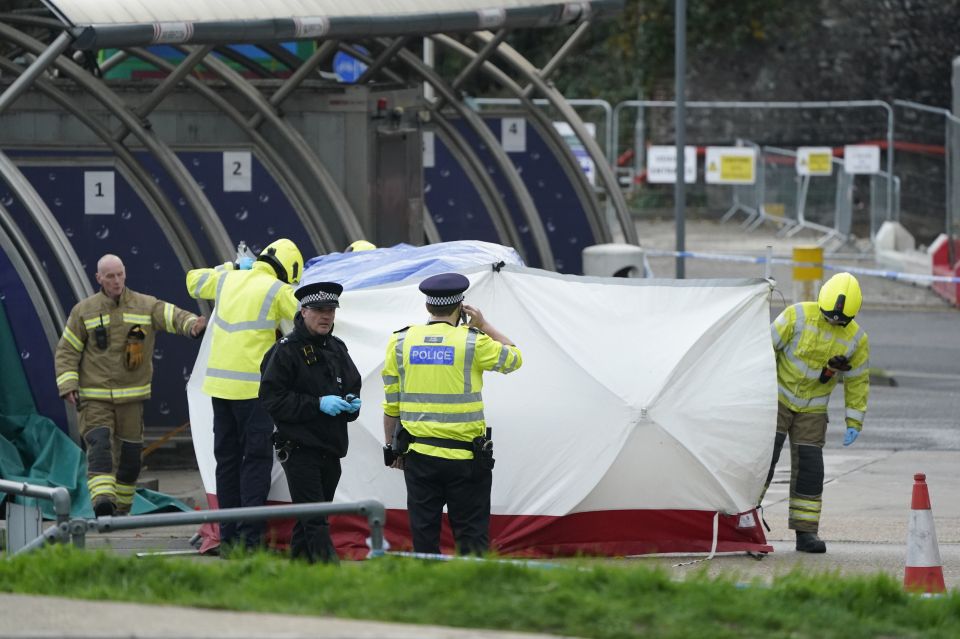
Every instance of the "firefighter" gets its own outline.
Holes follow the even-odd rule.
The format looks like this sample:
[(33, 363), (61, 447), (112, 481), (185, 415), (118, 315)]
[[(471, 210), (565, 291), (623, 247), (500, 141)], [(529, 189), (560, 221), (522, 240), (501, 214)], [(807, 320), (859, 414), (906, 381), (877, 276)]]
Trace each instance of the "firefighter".
[[(259, 400), (260, 365), (264, 355), (275, 342), (280, 320), (292, 320), (297, 311), (298, 304), (293, 288), (303, 273), (303, 259), (297, 246), (290, 239), (279, 239), (264, 248), (254, 262), (226, 263), (216, 267), (190, 270), (186, 277), (186, 285), (191, 297), (215, 300), (211, 349), (202, 390), (212, 398), (217, 501), (217, 508), (264, 506), (270, 488), (273, 459), (271, 440), (274, 424)], [(227, 550), (235, 546), (250, 550), (262, 545), (265, 526), (262, 521), (220, 524), (221, 545)]]
[(823, 451), (828, 420), (827, 409), (830, 394), (839, 382), (844, 388), (846, 429), (843, 444), (848, 447), (857, 439), (864, 422), (869, 390), (869, 347), (867, 334), (854, 319), (861, 306), (862, 296), (859, 284), (853, 274), (837, 273), (822, 286), (817, 302), (801, 302), (786, 308), (771, 325), (772, 336), (776, 358), (779, 395), (777, 427), (772, 459), (764, 490), (769, 486), (785, 439), (790, 436), (791, 476), (789, 504), (789, 528), (795, 530), (797, 552), (826, 553), (826, 544), (818, 536), (824, 477)]
[(128, 289), (125, 285), (126, 271), (123, 263), (117, 255), (106, 254), (97, 263), (96, 280), (102, 290), (73, 306), (55, 352), (56, 381), (60, 395), (78, 409), (80, 434), (87, 448), (88, 485), (95, 516), (124, 515), (130, 512), (140, 471), (143, 440), (143, 402), (150, 398), (155, 338), (158, 331), (200, 337), (206, 325), (206, 319), (151, 296)]
[[(279, 341), (263, 359), (260, 398), (276, 425), (274, 444), (285, 473), (292, 503), (332, 502), (341, 474), (341, 458), (346, 456), (349, 442), (347, 424), (359, 417), (361, 377), (343, 341), (332, 334), (342, 286), (334, 282), (316, 282), (299, 287), (295, 293), (301, 304), (301, 310), (294, 320), (294, 330)], [(291, 543), (291, 558), (334, 563), (338, 561), (326, 517), (300, 518), (294, 527)]]
[(486, 320), (478, 308), (462, 303), (470, 281), (461, 274), (449, 273), (429, 277), (420, 284), (430, 318), (427, 324), (408, 327), (395, 332), (388, 343), (382, 375), (385, 397), (384, 405), (385, 463), (404, 470), (409, 518), (414, 552), (439, 554), (442, 510), (445, 504), (458, 551), (464, 554), (482, 554), (488, 550), (493, 459), (492, 444), (483, 414), (482, 386), (484, 370), (508, 374), (523, 365), (520, 349)]

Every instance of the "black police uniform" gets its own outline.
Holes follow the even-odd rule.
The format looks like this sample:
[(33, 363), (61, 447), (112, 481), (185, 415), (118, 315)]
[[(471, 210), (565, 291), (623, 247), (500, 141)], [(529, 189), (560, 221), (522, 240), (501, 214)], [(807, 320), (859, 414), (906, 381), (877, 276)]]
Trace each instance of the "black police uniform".
[[(348, 447), (347, 423), (357, 419), (359, 411), (331, 416), (319, 411), (319, 398), (326, 395), (360, 395), (361, 377), (342, 340), (332, 335), (312, 335), (299, 312), (294, 319), (295, 329), (282, 339), (265, 355), (261, 367), (260, 398), (277, 427), (274, 436), (284, 470), (293, 503), (322, 502), (332, 501), (341, 475), (340, 459), (346, 455)], [(329, 532), (329, 527), (325, 516), (298, 520), (294, 528), (291, 544), (292, 557), (311, 561), (337, 561), (337, 556)], [(297, 290), (297, 296), (303, 304), (305, 289), (308, 293), (317, 285), (309, 285)]]

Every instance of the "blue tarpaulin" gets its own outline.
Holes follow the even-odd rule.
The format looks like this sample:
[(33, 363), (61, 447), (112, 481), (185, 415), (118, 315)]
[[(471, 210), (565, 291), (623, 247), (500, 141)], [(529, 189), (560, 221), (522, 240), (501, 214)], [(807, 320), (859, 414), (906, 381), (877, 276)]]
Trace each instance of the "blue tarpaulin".
[(423, 279), (434, 274), (475, 268), (479, 264), (488, 263), (493, 264), (524, 265), (519, 255), (513, 248), (486, 242), (465, 240), (439, 243), (420, 247), (402, 244), (393, 247), (346, 253), (333, 253), (313, 258), (307, 261), (301, 285), (321, 281), (332, 281), (340, 283), (346, 290), (370, 287), (412, 278)]

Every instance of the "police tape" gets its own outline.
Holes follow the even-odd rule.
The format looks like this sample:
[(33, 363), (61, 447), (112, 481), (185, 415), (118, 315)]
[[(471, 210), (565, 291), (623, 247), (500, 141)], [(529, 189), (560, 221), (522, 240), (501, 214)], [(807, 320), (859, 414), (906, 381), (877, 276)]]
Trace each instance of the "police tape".
[[(800, 267), (821, 267), (827, 270), (863, 275), (873, 276), (891, 280), (922, 284), (936, 282), (955, 284), (960, 284), (960, 277), (952, 276), (926, 275), (876, 269), (871, 269), (823, 263), (799, 262), (784, 258), (770, 258), (769, 262), (773, 264)], [(689, 251), (668, 251), (644, 249), (645, 257), (681, 257), (761, 265), (768, 263), (768, 258), (764, 256), (753, 256), (718, 254)]]

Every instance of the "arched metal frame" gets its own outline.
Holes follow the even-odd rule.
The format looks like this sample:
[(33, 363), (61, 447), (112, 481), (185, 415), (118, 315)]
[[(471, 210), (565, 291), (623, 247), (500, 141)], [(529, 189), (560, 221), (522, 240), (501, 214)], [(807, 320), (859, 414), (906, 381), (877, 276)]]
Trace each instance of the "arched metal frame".
[[(198, 79), (188, 75), (185, 79), (186, 84), (222, 112), (249, 136), (258, 157), (285, 193), (305, 228), (312, 228), (306, 221), (312, 217), (318, 218), (321, 214), (303, 184), (295, 175), (286, 162), (269, 142), (253, 128), (249, 126), (246, 116), (218, 93)], [(171, 70), (174, 65), (147, 50), (133, 48), (128, 51), (129, 56), (140, 58), (160, 69)], [(327, 251), (327, 246), (311, 236), (315, 249), (319, 252)]]
[[(503, 43), (497, 47), (496, 52), (502, 58), (518, 73), (542, 94), (563, 117), (571, 127), (591, 157), (596, 167), (619, 220), (626, 241), (631, 244), (639, 244), (636, 227), (630, 215), (628, 206), (613, 171), (607, 162), (602, 150), (587, 130), (581, 118), (554, 87), (546, 82), (537, 69), (509, 44)], [(490, 42), (496, 36), (488, 31), (471, 34), (482, 43)]]
[[(76, 118), (88, 129), (104, 142), (127, 172), (125, 176), (133, 189), (147, 196), (142, 199), (164, 232), (178, 259), (184, 270), (191, 268), (191, 264), (202, 262), (202, 255), (172, 204), (160, 188), (150, 178), (148, 173), (130, 151), (120, 143), (116, 141), (108, 130), (44, 78), (38, 78), (34, 83), (37, 88), (66, 111)], [(22, 73), (22, 68), (4, 58), (0, 58), (0, 69), (14, 73)], [(184, 243), (183, 238), (187, 238), (188, 242)]]
[[(124, 106), (118, 96), (102, 83), (64, 56), (60, 56), (52, 64), (56, 68), (99, 102), (115, 117), (133, 133), (170, 176), (204, 226), (211, 244), (222, 260), (232, 259), (234, 252), (232, 242), (212, 206), (195, 180), (173, 151)], [(14, 43), (39, 56), (46, 48), (41, 42), (0, 22), (0, 38)], [(185, 236), (184, 244), (188, 243)]]
[[(381, 50), (379, 57), (365, 59), (369, 66), (361, 80), (366, 81), (378, 74), (398, 78), (385, 66), (393, 62), (406, 66), (409, 72), (439, 92), (441, 99), (432, 114), (438, 129), (446, 129), (446, 140), (457, 145), (440, 107), (447, 102), (488, 147), (494, 161), (518, 201), (523, 219), (530, 225), (532, 241), (545, 268), (554, 268), (551, 248), (533, 200), (514, 167), (480, 117), (459, 98), (457, 88), (479, 68), (518, 98), (565, 169), (588, 215), (588, 221), (597, 241), (607, 241), (611, 235), (602, 218), (596, 196), (546, 114), (528, 99), (533, 92), (542, 93), (573, 129), (593, 159), (628, 241), (636, 242), (636, 231), (610, 167), (604, 162), (598, 146), (586, 132), (576, 112), (544, 81), (588, 27), (589, 12), (579, 11), (579, 27), (542, 70), (537, 69), (503, 41), (506, 32), (472, 31), (472, 36), (481, 44), (478, 52), (442, 34), (432, 38), (469, 60), (453, 81), (447, 83), (405, 46), (410, 36), (374, 40)], [(249, 134), (268, 170), (276, 177), (318, 249), (332, 249), (336, 243), (302, 181), (295, 178), (269, 142), (252, 132), (264, 122), (269, 122), (297, 154), (338, 215), (343, 234), (350, 239), (364, 234), (345, 196), (306, 141), (283, 118), (278, 105), (330, 55), (337, 43), (325, 41), (306, 63), (276, 44), (259, 44), (260, 49), (293, 71), (293, 75), (267, 99), (250, 81), (210, 54), (212, 46), (179, 46), (188, 58), (176, 66), (157, 59), (157, 68), (165, 68), (169, 74), (132, 115), (144, 118), (182, 81), (196, 90), (205, 85), (189, 74), (195, 65), (202, 64), (252, 103), (256, 112), (242, 129)], [(100, 101), (122, 125), (115, 135), (119, 140), (131, 131), (171, 176), (197, 216), (207, 228), (216, 251), (230, 257), (232, 244), (199, 187), (169, 148), (135, 118), (110, 105), (115, 96), (102, 82), (99, 92), (74, 63), (58, 58), (52, 64)], [(499, 237), (523, 249), (520, 236), (497, 193), (478, 156), (462, 142), (455, 156), (485, 199)], [(10, 32), (10, 28), (0, 23), (0, 36), (39, 57), (56, 55), (32, 38)], [(217, 50), (255, 74), (270, 77), (271, 72), (232, 48)], [(63, 25), (55, 20), (30, 16), (14, 16), (30, 26), (62, 30), (54, 46), (63, 49)], [(528, 83), (523, 88), (489, 58), (497, 56)], [(238, 123), (239, 112), (221, 98), (213, 103)], [(158, 206), (173, 219), (179, 218), (175, 210), (154, 193)], [(366, 57), (346, 43), (339, 46), (361, 60)], [(119, 53), (102, 65), (108, 68), (123, 58)], [(130, 167), (137, 178), (143, 172)]]
[[(342, 229), (347, 239), (362, 239), (363, 230), (352, 207), (344, 194), (317, 155), (298, 131), (286, 120), (279, 115), (276, 109), (253, 84), (225, 64), (211, 55), (203, 59), (206, 68), (217, 75), (232, 88), (242, 95), (271, 124), (303, 161), (303, 166), (308, 170), (327, 198), (342, 225)], [(308, 231), (312, 228), (321, 242), (330, 250), (337, 245), (322, 217), (317, 217), (314, 224), (307, 227)], [(188, 46), (181, 50), (192, 50)]]
[[(408, 67), (411, 71), (434, 88), (470, 127), (487, 147), (498, 169), (507, 181), (517, 200), (523, 217), (529, 226), (534, 245), (540, 258), (541, 267), (548, 270), (555, 270), (555, 262), (545, 229), (530, 194), (516, 169), (497, 139), (475, 111), (466, 106), (453, 89), (432, 69), (428, 67), (413, 53), (402, 48), (398, 53), (398, 60)], [(361, 59), (366, 56), (352, 48), (346, 48), (352, 55)], [(389, 48), (389, 43), (379, 39), (377, 43), (384, 49)], [(503, 223), (512, 225), (512, 221), (508, 219)]]
[[(522, 107), (529, 114), (544, 140), (553, 150), (577, 194), (587, 214), (588, 223), (598, 243), (606, 243), (611, 241), (611, 235), (601, 213), (600, 205), (590, 184), (572, 152), (559, 134), (546, 113), (531, 100), (526, 91), (480, 52), (475, 52), (467, 46), (446, 35), (431, 36), (433, 41), (447, 49), (479, 63), (472, 68), (478, 68), (519, 99)], [(499, 44), (500, 40), (494, 40)]]

